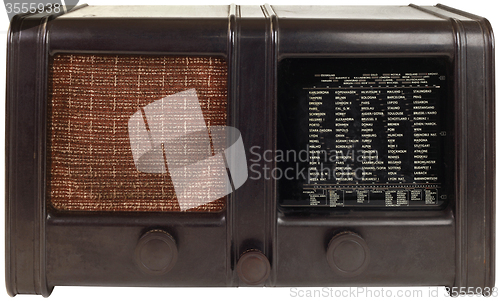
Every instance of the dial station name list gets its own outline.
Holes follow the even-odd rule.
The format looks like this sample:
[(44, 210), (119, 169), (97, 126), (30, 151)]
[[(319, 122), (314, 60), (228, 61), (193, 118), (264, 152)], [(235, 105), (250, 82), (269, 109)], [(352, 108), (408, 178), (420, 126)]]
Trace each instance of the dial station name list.
[(315, 74), (321, 84), (314, 87), (305, 88), (309, 104), (308, 121), (310, 176), (309, 184), (304, 187), (304, 193), (309, 194), (311, 205), (338, 206), (360, 205), (376, 202), (383, 206), (426, 205), (435, 204), (438, 196), (438, 146), (440, 137), (447, 134), (439, 131), (439, 118), (440, 82), (445, 78), (437, 73), (393, 73), (389, 74), (363, 74), (355, 77), (339, 76), (332, 74)]

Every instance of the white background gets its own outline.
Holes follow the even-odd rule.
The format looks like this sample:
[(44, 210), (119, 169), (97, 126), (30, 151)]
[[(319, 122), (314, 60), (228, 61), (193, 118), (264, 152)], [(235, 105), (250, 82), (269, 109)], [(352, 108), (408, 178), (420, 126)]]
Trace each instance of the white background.
[[(89, 299), (100, 300), (133, 300), (137, 299), (156, 300), (178, 300), (189, 299), (210, 300), (263, 300), (274, 300), (297, 299), (289, 288), (128, 288), (86, 287), (56, 287), (51, 296), (51, 300), (85, 300)], [(4, 195), (5, 180), (4, 161), (5, 137), (5, 90), (6, 34), (9, 24), (3, 5), (0, 9), (0, 114), (0, 187), (2, 199)], [(497, 1), (470, 0), (466, 1), (458, 0), (441, 0), (443, 4), (485, 17), (491, 22), (494, 32), (500, 32), (500, 9)], [(229, 4), (233, 1), (211, 0), (205, 2), (192, 0), (174, 1), (165, 0), (161, 1), (142, 0), (102, 1), (86, 0), (78, 4), (87, 3), (91, 5), (164, 5)], [(311, 5), (316, 4), (321, 5), (408, 5), (410, 0), (396, 1), (384, 1), (380, 0), (370, 1), (349, 0), (345, 1), (317, 1), (311, 0), (291, 1), (274, 0), (268, 3), (275, 4), (298, 5), (302, 4)], [(5, 204), (4, 200), (0, 206), (0, 299), (8, 298), (5, 288), (4, 257), (4, 215)], [(384, 288), (384, 296), (388, 295), (387, 290), (390, 290), (393, 298), (399, 293), (407, 289), (411, 291), (417, 289), (422, 291), (422, 297), (427, 298), (431, 288), (423, 287), (415, 287), (411, 288)], [(233, 2), (242, 5), (260, 5), (265, 3), (264, 1), (246, 0), (237, 1)], [(416, 0), (412, 3), (419, 5), (434, 5), (438, 3), (430, 0)], [(19, 295), (18, 300), (33, 299), (39, 299), (43, 297)], [(438, 291), (439, 299), (450, 299), (444, 296), (445, 289), (440, 287)], [(499, 251), (500, 247), (497, 247), (497, 261), (496, 270), (499, 271), (498, 264), (500, 260)], [(337, 299), (335, 293), (319, 299)], [(374, 295), (382, 294), (380, 288), (372, 288)], [(349, 289), (339, 288), (337, 293), (347, 294)], [(356, 297), (340, 298), (343, 299), (355, 299), (362, 298), (365, 294), (361, 294)], [(500, 87), (497, 76), (496, 86)], [(462, 298), (479, 298), (477, 297), (458, 297)], [(497, 145), (499, 140), (497, 131)], [(308, 293), (304, 289), (301, 293)], [(416, 300), (422, 298), (408, 298)], [(438, 298), (430, 298), (437, 301)], [(497, 175), (497, 184), (499, 179)]]

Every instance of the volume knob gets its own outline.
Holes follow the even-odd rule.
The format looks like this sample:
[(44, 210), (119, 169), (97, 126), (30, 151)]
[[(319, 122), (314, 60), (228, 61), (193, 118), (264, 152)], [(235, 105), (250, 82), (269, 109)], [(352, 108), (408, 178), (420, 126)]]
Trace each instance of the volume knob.
[(173, 268), (177, 260), (178, 253), (175, 241), (171, 235), (164, 231), (160, 230), (153, 230), (144, 234), (140, 239), (135, 250), (135, 260), (137, 265), (144, 273), (152, 275), (161, 275), (166, 273)]

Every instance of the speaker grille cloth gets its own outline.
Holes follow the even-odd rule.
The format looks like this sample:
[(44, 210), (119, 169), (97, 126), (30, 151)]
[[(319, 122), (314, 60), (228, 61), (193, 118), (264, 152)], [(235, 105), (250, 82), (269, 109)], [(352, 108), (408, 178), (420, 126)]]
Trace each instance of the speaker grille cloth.
[[(49, 79), (48, 130), (48, 190), (49, 204), (57, 210), (68, 211), (180, 211), (172, 182), (168, 173), (158, 174), (139, 172), (135, 166), (130, 146), (127, 122), (132, 115), (145, 106), (166, 96), (194, 88), (200, 103), (207, 127), (227, 125), (227, 65), (223, 59), (211, 57), (167, 57), (112, 55), (81, 55), (61, 54), (53, 57), (51, 61)], [(225, 205), (225, 197), (190, 210), (195, 211), (220, 211)]]

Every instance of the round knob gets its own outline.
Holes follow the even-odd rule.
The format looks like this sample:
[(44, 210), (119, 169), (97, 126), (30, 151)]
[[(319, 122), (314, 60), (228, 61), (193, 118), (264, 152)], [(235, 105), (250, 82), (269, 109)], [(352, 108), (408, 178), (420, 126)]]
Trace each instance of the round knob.
[(350, 232), (342, 232), (333, 237), (330, 242), (327, 249), (327, 260), (331, 268), (338, 274), (345, 277), (353, 277), (359, 275), (366, 270), (370, 260), (370, 251), (364, 239), (356, 233)]
[(269, 261), (265, 255), (261, 252), (257, 250), (249, 250), (241, 255), (236, 267), (237, 273), (239, 277), (245, 284), (252, 285), (257, 285), (262, 284), (266, 281), (270, 274), (270, 269), (271, 269)]
[(161, 275), (166, 273), (173, 268), (177, 260), (178, 253), (175, 241), (171, 235), (164, 231), (160, 230), (153, 230), (146, 233), (140, 238), (135, 251), (135, 259), (138, 266), (144, 273), (152, 275)]

